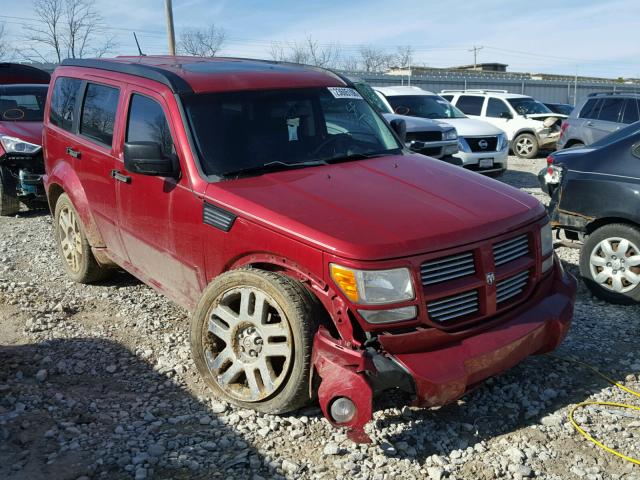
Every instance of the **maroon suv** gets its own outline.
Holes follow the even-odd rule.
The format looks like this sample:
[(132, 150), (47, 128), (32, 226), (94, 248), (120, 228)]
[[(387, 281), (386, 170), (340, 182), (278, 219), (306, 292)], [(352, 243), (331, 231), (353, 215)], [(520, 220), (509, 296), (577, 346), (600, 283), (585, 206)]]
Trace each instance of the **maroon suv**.
[(476, 384), (517, 364), (527, 356), (554, 350), (568, 333), (576, 284), (554, 255), (546, 210), (532, 196), (487, 178), (414, 153), (402, 147), (400, 123), (391, 128), (344, 78), (322, 69), (282, 63), (227, 58), (123, 57), (109, 60), (67, 60), (54, 72), (45, 114), (46, 191), (55, 219), (56, 238), (69, 275), (78, 282), (98, 281), (114, 266), (122, 267), (193, 312), (190, 343), (198, 370), (216, 395), (243, 407), (274, 413), (294, 410), (318, 395), (321, 408), (331, 423), (349, 427), (352, 439), (366, 440), (362, 427), (371, 418), (372, 397), (394, 387), (411, 392), (417, 405), (432, 406), (454, 401)]

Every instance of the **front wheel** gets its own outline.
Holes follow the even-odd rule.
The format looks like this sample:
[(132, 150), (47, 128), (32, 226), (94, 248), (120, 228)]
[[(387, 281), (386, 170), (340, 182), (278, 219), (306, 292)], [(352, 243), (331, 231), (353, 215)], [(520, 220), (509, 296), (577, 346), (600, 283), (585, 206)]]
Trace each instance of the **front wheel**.
[(517, 136), (514, 141), (513, 146), (514, 153), (520, 158), (531, 159), (535, 157), (538, 153), (539, 147), (537, 139), (534, 134), (524, 133)]
[(240, 269), (225, 273), (216, 278), (205, 291), (192, 318), (191, 329), (191, 347), (197, 369), (205, 382), (217, 396), (237, 405), (267, 413), (282, 413), (297, 409), (310, 400), (309, 383), (313, 337), (317, 329), (311, 296), (302, 285), (281, 274), (254, 269)]
[(597, 229), (588, 237), (582, 249), (580, 261), (580, 267), (581, 275), (586, 285), (594, 295), (608, 302), (619, 304), (632, 304), (640, 301), (640, 230), (629, 225), (621, 224), (610, 224)]

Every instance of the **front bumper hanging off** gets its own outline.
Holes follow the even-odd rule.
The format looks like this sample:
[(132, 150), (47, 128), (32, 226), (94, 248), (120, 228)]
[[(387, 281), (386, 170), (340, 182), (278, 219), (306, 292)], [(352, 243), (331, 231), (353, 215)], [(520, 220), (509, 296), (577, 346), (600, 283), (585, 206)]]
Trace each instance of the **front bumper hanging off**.
[[(438, 346), (420, 349), (420, 339), (428, 330), (396, 335), (387, 335), (388, 339), (380, 338), (381, 349), (354, 350), (343, 345), (324, 329), (319, 330), (314, 339), (313, 362), (316, 371), (321, 380), (318, 392), (319, 403), (324, 415), (334, 426), (347, 427), (349, 439), (367, 444), (370, 440), (363, 427), (372, 419), (372, 401), (376, 395), (390, 388), (399, 388), (414, 394), (413, 405), (427, 407), (442, 405), (455, 401), (479, 383), (516, 365), (530, 355), (546, 353), (555, 350), (565, 338), (571, 324), (576, 285), (575, 279), (556, 264), (550, 287), (538, 289), (526, 303), (506, 314), (503, 320), (492, 327), (473, 334), (462, 332), (448, 334), (441, 332), (445, 338)], [(332, 417), (332, 404), (342, 398), (348, 399), (353, 406), (353, 414), (347, 421), (339, 422)]]

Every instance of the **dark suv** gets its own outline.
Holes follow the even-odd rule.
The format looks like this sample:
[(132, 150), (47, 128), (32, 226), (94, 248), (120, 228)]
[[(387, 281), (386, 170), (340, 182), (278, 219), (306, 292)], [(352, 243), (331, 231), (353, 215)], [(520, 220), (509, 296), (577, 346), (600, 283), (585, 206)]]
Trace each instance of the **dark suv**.
[(411, 152), (389, 125), (347, 80), (326, 70), (284, 63), (237, 59), (144, 56), (101, 60), (67, 60), (55, 71), (45, 113), (46, 190), (54, 218), (56, 240), (69, 276), (79, 282), (94, 282), (119, 265), (192, 312), (191, 347), (199, 373), (217, 395), (244, 407), (272, 413), (294, 410), (317, 395), (324, 414), (334, 424), (350, 427), (351, 438), (366, 441), (363, 428), (371, 417), (373, 396), (393, 387), (413, 393), (417, 405), (440, 405), (454, 401), (482, 380), (510, 368), (528, 356), (556, 349), (567, 333), (573, 310), (575, 282), (554, 257), (549, 220), (543, 206), (528, 194), (463, 169)]
[(539, 175), (543, 188), (551, 192), (552, 196), (550, 211), (553, 225), (564, 230), (568, 239), (584, 241), (579, 264), (581, 275), (589, 289), (597, 296), (614, 303), (640, 302), (640, 121), (623, 129), (593, 144), (589, 148), (564, 150), (553, 153), (548, 159), (548, 168)]
[(626, 126), (640, 120), (640, 94), (615, 92), (600, 92), (591, 94), (572, 111), (570, 116), (562, 123), (560, 137), (557, 144), (558, 149), (578, 147), (589, 145)]

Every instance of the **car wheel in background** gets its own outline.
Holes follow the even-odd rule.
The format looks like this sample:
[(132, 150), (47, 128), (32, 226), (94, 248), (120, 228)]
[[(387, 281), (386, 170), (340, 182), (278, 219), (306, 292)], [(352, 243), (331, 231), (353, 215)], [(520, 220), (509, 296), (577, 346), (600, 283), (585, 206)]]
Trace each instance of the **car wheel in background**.
[(529, 159), (534, 158), (538, 154), (539, 148), (538, 141), (534, 134), (524, 133), (517, 136), (514, 140), (512, 149), (516, 156), (522, 158)]
[(574, 143), (569, 147), (567, 148), (581, 148), (585, 147), (585, 144), (581, 142), (578, 142)]
[(81, 220), (69, 198), (65, 193), (58, 198), (55, 208), (54, 219), (54, 229), (59, 251), (66, 271), (71, 279), (79, 283), (90, 283), (98, 281), (104, 278), (110, 273), (110, 269), (101, 266), (97, 263), (87, 239)]
[(11, 193), (15, 193), (15, 187), (11, 181), (10, 172), (4, 167), (0, 167), (0, 216), (7, 216), (14, 215), (20, 211), (20, 201)]
[(254, 269), (231, 270), (219, 276), (205, 290), (193, 316), (191, 326), (191, 350), (200, 375), (217, 396), (239, 406), (267, 413), (282, 413), (298, 409), (310, 400), (309, 383), (313, 340), (317, 327), (311, 295), (301, 284), (281, 274)]
[(612, 303), (621, 304), (630, 304), (640, 301), (640, 229), (624, 224), (610, 224), (597, 229), (588, 237), (582, 249), (580, 260), (580, 267), (581, 275), (586, 285), (595, 296)]

